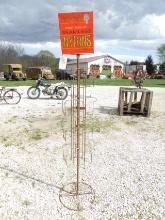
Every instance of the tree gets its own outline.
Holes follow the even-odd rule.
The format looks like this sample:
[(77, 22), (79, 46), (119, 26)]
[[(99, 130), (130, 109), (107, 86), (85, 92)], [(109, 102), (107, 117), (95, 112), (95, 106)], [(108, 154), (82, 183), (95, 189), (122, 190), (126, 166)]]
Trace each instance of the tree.
[(39, 65), (43, 66), (47, 66), (50, 67), (54, 75), (55, 73), (58, 68), (58, 62), (54, 55), (54, 54), (47, 50), (41, 50), (37, 55), (33, 57), (34, 61), (38, 67)]
[(161, 63), (159, 69), (160, 73), (163, 72), (165, 72), (165, 62), (163, 63)]
[(158, 48), (157, 50), (160, 62), (163, 63), (165, 63), (165, 44), (161, 44)]
[(135, 60), (131, 60), (130, 63), (130, 65), (137, 65), (142, 64), (140, 62)]
[(0, 71), (2, 70), (2, 66), (3, 64), (14, 63), (20, 63), (20, 56), (22, 56), (24, 52), (24, 49), (20, 46), (16, 45), (3, 42), (1, 43), (0, 44)]
[(0, 73), (2, 70), (2, 65), (6, 63), (6, 64), (11, 63), (21, 63), (23, 66), (23, 71), (25, 71), (27, 67), (43, 66), (47, 66), (50, 67), (54, 75), (58, 67), (59, 59), (56, 59), (54, 55), (54, 54), (47, 50), (42, 50), (37, 54), (33, 56), (24, 54), (24, 50), (21, 46), (13, 44), (4, 43), (0, 43)]
[(42, 50), (35, 56), (40, 57), (50, 57), (55, 58), (54, 54), (47, 50)]
[(145, 61), (147, 73), (150, 75), (154, 73), (155, 73), (156, 67), (153, 62), (153, 60), (151, 55), (149, 55), (146, 59), (146, 61)]

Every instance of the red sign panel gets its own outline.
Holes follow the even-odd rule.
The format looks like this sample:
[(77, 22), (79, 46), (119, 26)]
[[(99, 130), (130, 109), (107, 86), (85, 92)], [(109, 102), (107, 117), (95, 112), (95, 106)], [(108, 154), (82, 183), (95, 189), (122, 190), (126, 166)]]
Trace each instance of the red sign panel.
[(90, 53), (94, 53), (94, 46), (93, 25), (93, 12), (73, 12), (71, 13), (60, 13), (58, 14), (59, 22), (60, 33), (61, 43), (62, 54), (77, 54)]

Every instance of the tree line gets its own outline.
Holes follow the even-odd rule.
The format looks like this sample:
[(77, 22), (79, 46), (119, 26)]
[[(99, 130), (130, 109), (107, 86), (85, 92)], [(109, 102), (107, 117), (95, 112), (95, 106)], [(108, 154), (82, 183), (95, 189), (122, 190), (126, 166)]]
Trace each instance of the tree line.
[[(146, 69), (148, 74), (150, 75), (154, 74), (157, 70), (157, 65), (155, 65), (153, 59), (151, 55), (148, 55), (144, 63), (139, 62), (135, 60), (134, 62), (134, 60), (130, 61), (130, 65), (139, 65), (143, 64), (146, 65)], [(160, 72), (165, 72), (165, 44), (161, 44), (157, 49), (157, 53), (159, 60), (159, 72), (162, 73)]]
[(27, 55), (24, 53), (24, 49), (20, 46), (15, 45), (11, 44), (1, 43), (0, 46), (0, 72), (1, 72), (3, 68), (2, 69), (3, 64), (8, 64), (13, 63), (17, 64), (18, 63), (22, 64), (23, 68), (23, 71), (25, 71), (27, 67), (42, 66), (47, 66), (51, 68), (53, 74), (55, 74), (56, 70), (58, 69), (59, 59), (54, 56), (54, 54), (46, 50), (42, 50), (38, 53), (35, 55)]
[[(13, 45), (15, 44), (0, 43), (0, 73), (2, 70), (2, 66), (3, 64), (16, 63), (21, 63), (23, 67), (24, 72), (27, 67), (42, 66), (47, 66), (51, 68), (53, 74), (55, 74), (57, 69), (58, 69), (59, 59), (54, 56), (54, 54), (49, 51), (45, 50), (41, 50), (40, 52), (35, 55), (26, 55), (23, 48), (21, 46)], [(161, 44), (157, 49), (157, 52), (159, 59), (160, 64), (159, 69), (160, 72), (165, 72), (165, 44)], [(142, 63), (146, 65), (146, 69), (148, 74), (151, 74), (155, 73), (157, 68), (155, 64), (151, 55), (149, 55), (146, 59), (144, 63)], [(131, 60), (129, 64), (131, 65), (135, 65), (142, 64), (137, 61), (136, 61)]]

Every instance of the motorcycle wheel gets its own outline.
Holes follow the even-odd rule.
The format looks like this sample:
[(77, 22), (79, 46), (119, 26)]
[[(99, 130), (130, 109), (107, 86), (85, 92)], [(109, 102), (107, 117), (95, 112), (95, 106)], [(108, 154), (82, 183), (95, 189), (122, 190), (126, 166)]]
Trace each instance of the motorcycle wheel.
[(68, 94), (68, 92), (66, 88), (62, 87), (60, 87), (59, 89), (58, 87), (56, 94), (56, 98), (59, 100), (63, 100), (67, 98)]
[(40, 89), (35, 87), (31, 87), (27, 90), (27, 94), (30, 99), (35, 99), (39, 98), (40, 94)]

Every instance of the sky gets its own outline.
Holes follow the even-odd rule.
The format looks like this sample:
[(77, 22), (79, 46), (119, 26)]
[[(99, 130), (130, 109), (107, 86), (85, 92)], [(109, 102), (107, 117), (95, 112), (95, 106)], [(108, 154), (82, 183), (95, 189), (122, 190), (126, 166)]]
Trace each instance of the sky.
[(49, 50), (57, 57), (61, 57), (61, 52), (59, 35), (58, 12), (94, 11), (94, 16), (95, 55), (108, 54), (124, 62), (132, 60), (144, 61), (148, 55), (152, 55), (155, 63), (158, 63), (157, 48), (163, 43), (165, 43), (165, 0), (4, 0), (0, 0), (0, 42), (7, 42), (22, 46), (25, 50), (26, 54), (34, 55), (41, 50)]

